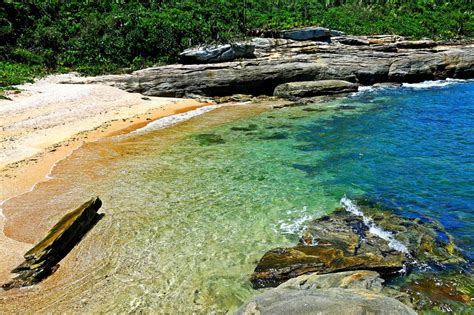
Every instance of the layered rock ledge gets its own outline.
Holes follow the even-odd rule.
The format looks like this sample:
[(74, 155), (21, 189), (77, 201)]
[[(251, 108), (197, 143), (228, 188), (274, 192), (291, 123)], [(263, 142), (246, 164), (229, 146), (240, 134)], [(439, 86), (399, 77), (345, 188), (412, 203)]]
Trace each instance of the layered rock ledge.
[[(310, 40), (297, 41), (283, 38), (256, 38), (246, 43), (241, 55), (235, 54), (231, 46), (226, 46), (221, 49), (212, 50), (211, 54), (231, 51), (233, 58), (243, 58), (253, 51), (254, 59), (239, 59), (228, 62), (211, 63), (204, 57), (206, 64), (178, 64), (148, 68), (124, 75), (111, 75), (65, 80), (61, 83), (100, 83), (115, 86), (130, 92), (139, 92), (146, 95), (182, 97), (191, 95), (212, 96), (221, 96), (237, 94), (262, 95), (273, 95), (275, 89), (278, 85), (290, 82), (324, 80), (343, 80), (364, 85), (370, 85), (383, 82), (418, 82), (429, 80), (452, 78), (466, 79), (474, 77), (474, 44), (448, 45), (431, 41), (408, 41), (398, 36), (336, 36), (325, 42)], [(194, 56), (202, 56), (199, 51), (193, 51)]]

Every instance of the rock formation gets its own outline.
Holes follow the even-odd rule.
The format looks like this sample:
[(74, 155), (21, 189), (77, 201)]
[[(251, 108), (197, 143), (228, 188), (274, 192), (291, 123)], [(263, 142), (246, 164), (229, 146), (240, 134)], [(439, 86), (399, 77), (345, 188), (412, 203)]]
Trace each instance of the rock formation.
[(389, 277), (397, 274), (412, 263), (436, 266), (460, 265), (466, 262), (450, 240), (447, 244), (438, 238), (438, 233), (444, 233), (442, 227), (433, 222), (422, 222), (416, 219), (406, 219), (371, 206), (361, 204), (360, 206), (376, 227), (386, 231), (380, 234), (374, 234), (363, 217), (350, 213), (342, 208), (336, 210), (333, 214), (319, 218), (310, 222), (304, 232), (298, 245), (291, 248), (277, 248), (266, 252), (257, 265), (251, 279), (254, 288), (258, 288), (276, 286), (291, 278), (310, 273), (330, 273), (351, 270), (371, 270), (376, 271), (384, 277)]
[[(182, 97), (189, 95), (213, 96), (224, 96), (236, 94), (263, 95), (273, 95), (275, 89), (278, 85), (291, 82), (322, 80), (343, 80), (364, 85), (370, 85), (383, 82), (418, 82), (426, 80), (453, 78), (465, 79), (474, 77), (474, 45), (433, 45), (432, 41), (408, 41), (398, 36), (370, 36), (360, 37), (332, 37), (332, 42), (300, 41), (278, 38), (255, 38), (248, 44), (255, 48), (253, 53), (256, 58), (227, 62), (199, 64), (178, 64), (148, 68), (125, 75), (112, 75), (64, 80), (62, 83), (98, 83), (112, 85), (131, 92), (139, 92), (146, 95), (159, 96)], [(209, 57), (205, 54), (204, 60)]]
[(58, 265), (57, 265), (72, 249), (93, 226), (97, 223), (101, 216), (97, 212), (102, 204), (101, 200), (97, 197), (88, 201), (73, 211), (65, 215), (48, 233), (45, 238), (41, 241), (24, 255), (25, 260), (22, 264), (15, 268), (12, 272), (19, 275), (10, 282), (1, 286), (5, 289), (8, 289), (32, 285), (39, 282), (54, 272)]
[(362, 270), (360, 271), (345, 272), (323, 275), (304, 275), (289, 281), (276, 288), (256, 297), (239, 308), (237, 314), (245, 315), (256, 314), (359, 314), (417, 314), (413, 309), (397, 300), (382, 293), (382, 285), (383, 281), (376, 272)]
[(308, 81), (285, 83), (277, 86), (274, 91), (274, 96), (285, 98), (303, 98), (316, 96), (355, 92), (358, 90), (358, 85), (347, 81), (339, 80), (320, 80), (316, 81)]

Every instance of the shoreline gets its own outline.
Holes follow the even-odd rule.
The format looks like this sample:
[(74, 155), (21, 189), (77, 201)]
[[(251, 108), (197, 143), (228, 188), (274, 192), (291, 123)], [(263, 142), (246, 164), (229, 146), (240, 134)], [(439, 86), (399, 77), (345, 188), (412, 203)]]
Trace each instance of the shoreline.
[[(192, 99), (152, 98), (142, 101), (151, 103), (140, 103), (125, 106), (126, 110), (117, 109), (120, 113), (111, 119), (106, 115), (94, 117), (92, 124), (87, 116), (83, 117), (83, 128), (77, 128), (61, 135), (54, 135), (55, 128), (46, 128), (42, 130), (46, 140), (34, 148), (39, 152), (29, 156), (26, 151), (18, 160), (5, 164), (5, 157), (0, 163), (0, 252), (3, 258), (0, 264), (0, 279), (5, 280), (12, 276), (10, 269), (23, 260), (23, 254), (34, 244), (30, 242), (24, 242), (8, 237), (4, 232), (5, 224), (9, 217), (3, 212), (4, 203), (33, 191), (40, 184), (52, 180), (51, 174), (58, 163), (66, 159), (85, 144), (99, 141), (102, 139), (130, 133), (162, 118), (184, 113), (210, 105), (209, 103), (200, 103)], [(26, 90), (24, 94), (15, 94), (13, 101), (6, 100), (1, 102), (11, 106), (22, 101), (35, 98), (39, 94), (44, 93), (39, 86), (39, 91)], [(2, 119), (2, 126), (1, 131), (8, 131), (0, 133), (0, 140), (3, 140), (11, 135), (14, 124), (23, 121), (12, 119), (12, 125), (4, 124), (8, 119)], [(142, 95), (135, 93), (130, 93), (110, 87), (94, 87), (100, 89), (115, 90), (126, 97), (133, 96), (133, 102), (142, 99)], [(26, 109), (28, 118), (35, 115), (38, 110), (37, 105), (32, 106)], [(62, 99), (58, 100), (63, 105), (75, 105), (74, 98), (66, 100)], [(28, 135), (28, 130), (20, 130), (15, 140), (22, 140), (21, 136)], [(28, 86), (31, 88), (42, 84), (43, 80)], [(22, 150), (21, 145), (17, 145), (17, 150)], [(39, 130), (38, 124), (32, 130)], [(76, 98), (83, 98), (83, 93)], [(66, 88), (68, 86), (60, 85), (59, 87)], [(61, 141), (56, 140), (62, 137)]]
[[(72, 126), (68, 126), (67, 122), (61, 122), (62, 117), (56, 117), (52, 127), (47, 126), (50, 122), (45, 122), (46, 128), (37, 124), (32, 127), (23, 128), (23, 125), (30, 124), (30, 116), (36, 115), (37, 108), (27, 108), (19, 119), (13, 118), (13, 124), (8, 122), (9, 118), (2, 120), (2, 132), (0, 132), (0, 143), (9, 142), (5, 152), (0, 157), (0, 204), (10, 199), (32, 190), (36, 184), (47, 180), (56, 163), (66, 158), (85, 143), (94, 142), (101, 139), (131, 132), (141, 128), (158, 119), (185, 112), (212, 104), (198, 102), (191, 99), (159, 98), (153, 97), (140, 102), (139, 99), (143, 99), (142, 94), (125, 92), (115, 88), (100, 86), (92, 86), (102, 92), (114, 91), (126, 96), (132, 96), (133, 100), (127, 100), (126, 105), (108, 109), (117, 111), (112, 115), (105, 115), (77, 117), (83, 121), (74, 121)], [(74, 105), (84, 96), (80, 95), (76, 98), (71, 100), (58, 100), (64, 106)], [(19, 95), (12, 102), (21, 102), (29, 99), (34, 99), (37, 94), (29, 95)], [(5, 100), (2, 105), (13, 105), (11, 101)], [(59, 88), (68, 87), (62, 84), (53, 87)], [(20, 120), (27, 115), (28, 119)], [(46, 113), (46, 119), (51, 113)], [(136, 102), (130, 106), (130, 102)], [(82, 111), (88, 111), (87, 107)]]
[[(110, 129), (110, 126), (108, 126), (110, 132), (102, 132), (99, 130), (92, 130), (98, 133), (101, 137), (95, 141), (97, 141), (103, 138), (110, 137), (119, 136), (120, 139), (123, 134), (126, 138), (128, 134), (134, 134), (134, 132), (146, 129), (143, 131), (154, 130), (158, 128), (146, 128), (153, 122), (159, 121), (163, 117), (170, 117), (168, 116), (161, 116), (154, 120), (136, 121), (132, 124), (128, 124), (123, 121), (124, 125), (128, 125), (128, 127), (114, 131)], [(52, 275), (49, 283), (57, 286), (64, 285), (64, 283), (57, 282), (61, 278), (65, 276), (65, 273), (71, 273), (72, 269), (63, 267), (56, 275)], [(24, 293), (13, 291), (12, 292), (4, 296), (4, 302), (8, 303), (9, 299), (12, 303), (16, 297), (26, 297), (29, 293), (25, 291)], [(194, 110), (202, 107), (200, 104), (195, 106), (189, 106), (175, 111), (174, 114), (187, 113)], [(33, 295), (39, 299), (42, 291), (46, 288), (47, 292), (49, 287), (44, 287), (39, 286), (35, 288), (30, 288), (34, 291)], [(31, 246), (31, 243), (19, 243), (15, 245), (18, 247), (18, 252), (20, 252), (20, 246)], [(171, 124), (164, 126), (157, 124), (159, 129), (166, 128), (174, 124), (171, 121)], [(61, 160), (68, 159), (68, 155), (67, 155)], [(77, 259), (75, 256), (69, 259), (72, 260)], [(272, 104), (276, 104), (278, 102), (272, 101)], [(94, 146), (100, 146), (100, 142), (99, 144), (94, 144)], [(0, 226), (3, 231), (3, 226), (2, 226), (0, 221)], [(0, 277), (4, 275), (2, 275), (3, 270), (0, 273)], [(71, 156), (75, 149), (70, 152)], [(2, 241), (0, 236), (0, 247)], [(17, 256), (21, 257), (21, 253)], [(178, 124), (182, 121), (177, 121)], [(0, 202), (0, 209), (2, 205)], [(1, 212), (0, 214), (0, 219), (1, 221)], [(74, 157), (71, 159), (74, 160)], [(54, 165), (51, 167), (54, 168)], [(14, 253), (11, 254), (14, 256)], [(68, 148), (67, 146), (64, 148)], [(48, 154), (49, 152), (45, 153)]]

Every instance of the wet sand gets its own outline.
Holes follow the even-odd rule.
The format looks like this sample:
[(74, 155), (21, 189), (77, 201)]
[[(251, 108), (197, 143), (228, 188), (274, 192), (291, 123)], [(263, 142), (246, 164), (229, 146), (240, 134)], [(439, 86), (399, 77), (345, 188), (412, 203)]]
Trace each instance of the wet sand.
[[(39, 185), (47, 183), (49, 175), (56, 164), (67, 157), (84, 144), (96, 142), (100, 139), (135, 130), (159, 118), (188, 111), (208, 104), (186, 99), (147, 97), (137, 93), (128, 93), (113, 87), (98, 85), (55, 84), (55, 76), (34, 83), (20, 86), (21, 93), (8, 95), (12, 100), (0, 100), (0, 256), (0, 283), (10, 278), (10, 269), (22, 261), (23, 254), (41, 237), (44, 232), (40, 223), (37, 229), (31, 229), (31, 221), (46, 222), (39, 217), (49, 215), (45, 213), (28, 213), (21, 211), (2, 211), (2, 204), (11, 198), (27, 193)], [(10, 224), (5, 228), (8, 219), (18, 222), (24, 222), (28, 229), (19, 224)]]

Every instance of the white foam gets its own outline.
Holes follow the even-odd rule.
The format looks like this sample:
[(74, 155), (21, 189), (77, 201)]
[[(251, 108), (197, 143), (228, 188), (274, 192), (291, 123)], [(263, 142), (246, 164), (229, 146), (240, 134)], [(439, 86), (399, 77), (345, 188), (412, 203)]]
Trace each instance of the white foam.
[(401, 87), (405, 87), (415, 89), (427, 89), (437, 87), (443, 87), (454, 84), (459, 83), (466, 82), (469, 80), (455, 79), (449, 79), (449, 78), (445, 80), (427, 81), (416, 83), (403, 83)]
[(341, 205), (344, 207), (346, 211), (353, 213), (355, 215), (362, 217), (364, 224), (369, 228), (369, 232), (380, 237), (388, 242), (390, 247), (395, 250), (404, 253), (409, 254), (407, 247), (402, 243), (394, 238), (391, 232), (387, 231), (380, 227), (376, 225), (376, 224), (372, 218), (366, 216), (354, 202), (345, 196), (340, 200)]
[(186, 121), (194, 117), (216, 109), (220, 107), (219, 105), (211, 105), (203, 107), (189, 111), (161, 118), (154, 121), (141, 128), (138, 129), (126, 135), (132, 135), (154, 130), (161, 129), (173, 125)]
[[(283, 220), (278, 221), (274, 226), (273, 224), (273, 230), (277, 233), (289, 234), (294, 235), (300, 235), (306, 225), (306, 221), (307, 222), (312, 219), (312, 216), (307, 214), (296, 218), (294, 216), (301, 213), (301, 210), (288, 210), (287, 213), (290, 217), (290, 218)], [(307, 212), (307, 208), (305, 206), (302, 213)]]

